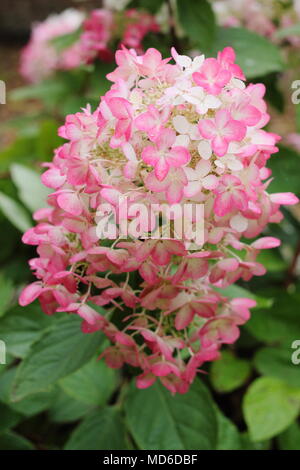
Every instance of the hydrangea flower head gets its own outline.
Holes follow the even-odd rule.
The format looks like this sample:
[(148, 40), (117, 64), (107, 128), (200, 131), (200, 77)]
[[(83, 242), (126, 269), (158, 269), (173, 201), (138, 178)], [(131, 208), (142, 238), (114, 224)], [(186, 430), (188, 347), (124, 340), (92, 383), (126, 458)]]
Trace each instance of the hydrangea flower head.
[[(20, 73), (28, 82), (37, 83), (48, 77), (57, 70), (70, 70), (92, 62), (97, 59), (108, 62), (113, 61), (114, 57), (110, 44), (120, 40), (125, 46), (134, 48), (139, 52), (143, 52), (142, 41), (149, 32), (159, 32), (159, 27), (152, 15), (146, 12), (130, 9), (122, 13), (105, 8), (92, 10), (88, 16), (77, 10), (70, 8), (58, 14), (50, 15), (45, 21), (33, 25), (30, 41), (24, 48), (21, 54)], [(72, 33), (76, 36), (72, 44), (62, 48), (57, 48), (53, 42), (55, 39)]]
[[(267, 0), (249, 0), (245, 3), (238, 0), (212, 0), (211, 4), (216, 15), (218, 24), (227, 27), (244, 27), (261, 35), (267, 37), (277, 44), (281, 40), (276, 36), (276, 32), (282, 28), (287, 28), (299, 23), (300, 15), (300, 4), (299, 0), (292, 0), (288, 2), (274, 2)], [(285, 37), (285, 41), (294, 46), (299, 47), (299, 37), (295, 35), (291, 33)]]
[(68, 63), (71, 57), (76, 51), (73, 46), (65, 51), (60, 56), (51, 42), (53, 39), (63, 35), (75, 32), (82, 24), (84, 20), (84, 14), (77, 10), (70, 8), (58, 14), (51, 15), (44, 21), (33, 25), (29, 43), (23, 49), (21, 55), (20, 72), (23, 77), (30, 82), (36, 83), (48, 77), (54, 70), (59, 68), (64, 63)]
[[(26, 305), (38, 298), (45, 313), (50, 315), (60, 311), (79, 315), (82, 319), (82, 331), (87, 334), (100, 330), (109, 338), (111, 345), (102, 353), (108, 365), (116, 369), (127, 363), (137, 369), (137, 386), (144, 389), (159, 379), (171, 392), (185, 393), (204, 363), (218, 358), (222, 344), (232, 344), (239, 336), (239, 327), (247, 321), (256, 301), (248, 298), (228, 298), (221, 291), (240, 279), (245, 281), (265, 273), (265, 267), (255, 260), (260, 251), (279, 246), (280, 240), (267, 236), (260, 236), (270, 222), (276, 223), (282, 220), (281, 204), (294, 204), (299, 200), (291, 193), (268, 194), (271, 172), (266, 165), (272, 153), (276, 152), (279, 136), (262, 129), (269, 120), (264, 99), (265, 87), (261, 84), (246, 84), (241, 70), (235, 63), (235, 53), (230, 47), (221, 51), (216, 59), (202, 56), (191, 59), (172, 50), (172, 58), (164, 59), (156, 49), (149, 49), (142, 55), (124, 47), (116, 53), (117, 68), (107, 76), (113, 83), (94, 112), (89, 107), (67, 117), (58, 134), (68, 141), (56, 150), (54, 158), (42, 176), (43, 183), (54, 191), (49, 196), (49, 207), (35, 212), (36, 226), (24, 233), (23, 242), (37, 246), (38, 256), (29, 262), (38, 280), (22, 290), (20, 304)], [(137, 230), (135, 215), (137, 205), (148, 207), (177, 204), (181, 207), (190, 203), (203, 208), (203, 243), (196, 250), (188, 241), (188, 234), (195, 229), (196, 219), (191, 215), (187, 221), (187, 229), (180, 238), (134, 236)], [(112, 214), (119, 226), (127, 225), (127, 237), (108, 236), (106, 240), (99, 238), (98, 223), (113, 228)], [(143, 234), (156, 227), (157, 217), (140, 218), (138, 230)], [(165, 217), (170, 225), (176, 224), (176, 216), (167, 211)]]

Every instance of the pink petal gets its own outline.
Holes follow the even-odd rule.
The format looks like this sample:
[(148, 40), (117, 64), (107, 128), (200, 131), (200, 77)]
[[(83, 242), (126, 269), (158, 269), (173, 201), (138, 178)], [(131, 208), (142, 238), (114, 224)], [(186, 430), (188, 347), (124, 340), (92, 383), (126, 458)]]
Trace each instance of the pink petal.
[(251, 244), (252, 247), (256, 249), (269, 249), (274, 248), (280, 246), (281, 242), (280, 240), (274, 237), (262, 237)]
[(234, 120), (230, 120), (227, 124), (223, 131), (222, 135), (228, 139), (228, 140), (233, 141), (233, 140), (238, 141), (242, 140), (245, 136), (246, 132), (246, 126), (242, 123), (238, 121)]
[(167, 199), (170, 204), (174, 204), (181, 201), (183, 194), (184, 185), (179, 181), (175, 180), (176, 181), (171, 182), (167, 189), (166, 194)]
[(21, 306), (25, 306), (29, 304), (39, 297), (39, 296), (42, 292), (44, 290), (40, 282), (34, 282), (25, 287), (22, 291), (19, 298), (19, 303)]
[(145, 179), (145, 184), (148, 189), (155, 192), (161, 192), (165, 190), (168, 186), (169, 183), (168, 182), (166, 178), (164, 181), (159, 181), (156, 177), (154, 172), (150, 172)]
[(155, 175), (159, 181), (163, 181), (166, 177), (168, 173), (170, 167), (168, 163), (164, 157), (161, 157), (156, 163), (154, 173), (155, 171)]
[(218, 267), (223, 270), (227, 272), (232, 272), (238, 269), (239, 265), (239, 262), (234, 258), (228, 258), (218, 262)]
[(161, 158), (159, 153), (155, 147), (153, 146), (148, 146), (144, 148), (141, 155), (144, 162), (153, 166), (155, 166), (157, 161)]
[(175, 140), (176, 136), (176, 134), (174, 130), (167, 128), (163, 128), (160, 132), (158, 136), (155, 141), (157, 146), (161, 150), (165, 150), (170, 148), (173, 144)]
[(287, 205), (293, 205), (298, 203), (299, 201), (298, 197), (294, 194), (290, 192), (287, 192), (283, 193), (275, 193), (270, 195), (270, 198), (273, 203)]
[(130, 109), (131, 111), (131, 105), (126, 99), (119, 97), (114, 97), (116, 98), (111, 98), (108, 103), (110, 109), (113, 115), (118, 119), (126, 119), (131, 116)]
[(176, 369), (177, 369), (173, 364), (161, 361), (156, 363), (151, 366), (151, 371), (155, 376), (162, 377), (166, 376), (171, 373), (178, 373)]
[(87, 305), (86, 304), (81, 306), (80, 306), (77, 312), (79, 316), (83, 318), (87, 323), (94, 326), (97, 325), (99, 328), (100, 330), (100, 326), (103, 327), (106, 321), (104, 317), (103, 317), (99, 314), (93, 309)]
[(189, 152), (186, 147), (179, 146), (177, 147), (173, 147), (169, 152), (167, 155), (167, 159), (168, 163), (172, 166), (177, 167), (184, 165), (189, 162), (191, 157)]
[(200, 132), (203, 137), (208, 139), (212, 139), (216, 134), (216, 127), (213, 119), (204, 119), (199, 121), (198, 126)]
[(236, 308), (237, 310), (242, 307), (243, 308), (252, 308), (256, 306), (257, 304), (257, 303), (254, 299), (246, 298), (236, 298), (232, 300), (231, 300), (230, 304)]
[(57, 196), (57, 202), (60, 208), (73, 215), (77, 216), (81, 215), (81, 214), (83, 210), (83, 206), (81, 201), (76, 193), (72, 192), (65, 192), (67, 193), (62, 193)]
[(185, 328), (190, 324), (194, 317), (194, 313), (190, 306), (187, 303), (187, 305), (181, 308), (176, 315), (175, 320), (175, 326), (177, 330), (181, 330)]
[(212, 146), (213, 150), (216, 154), (217, 155), (221, 157), (225, 155), (227, 151), (228, 147), (228, 141), (223, 137), (218, 135), (212, 139)]
[(140, 375), (136, 378), (136, 384), (137, 388), (142, 389), (148, 388), (149, 387), (156, 381), (156, 377), (151, 373), (149, 372), (148, 374), (147, 372)]
[(234, 207), (232, 197), (230, 193), (228, 192), (224, 192), (224, 193), (217, 195), (217, 196), (214, 203), (214, 209), (216, 214), (221, 217), (231, 212)]
[(47, 187), (57, 189), (63, 185), (66, 179), (66, 176), (61, 174), (59, 169), (55, 168), (51, 168), (44, 173), (42, 174), (41, 179), (42, 183)]

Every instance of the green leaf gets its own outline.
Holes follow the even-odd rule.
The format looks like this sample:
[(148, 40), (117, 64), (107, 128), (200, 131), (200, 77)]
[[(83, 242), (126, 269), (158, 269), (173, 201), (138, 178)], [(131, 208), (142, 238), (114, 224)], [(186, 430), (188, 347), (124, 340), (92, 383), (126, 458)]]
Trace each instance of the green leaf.
[(42, 337), (45, 332), (53, 323), (53, 319), (42, 312), (39, 304), (35, 303), (26, 307), (20, 307), (18, 306), (8, 311), (4, 317), (0, 319), (0, 323), (1, 339), (7, 344), (7, 352), (18, 358), (23, 358), (28, 352), (31, 345)]
[(83, 334), (80, 329), (81, 319), (74, 315), (68, 315), (55, 320), (50, 331), (47, 331), (42, 338), (32, 345), (31, 349), (18, 370), (14, 383), (12, 396), (15, 401), (20, 400), (26, 396), (43, 390), (54, 383), (83, 366), (96, 352), (101, 342), (102, 338), (101, 333), (87, 334)]
[(205, 0), (201, 0), (201, 2), (193, 0), (177, 0), (177, 4), (178, 16), (180, 23), (191, 42), (192, 47), (199, 47), (200, 49), (205, 51), (211, 47), (215, 38), (215, 31), (216, 29), (214, 12), (209, 2)]
[(12, 179), (18, 189), (18, 195), (20, 199), (29, 210), (33, 212), (47, 205), (47, 197), (50, 192), (48, 188), (43, 185), (40, 179), (40, 175), (33, 170), (20, 164), (13, 164), (11, 167), (11, 173)]
[(251, 372), (251, 367), (249, 362), (245, 360), (237, 358), (228, 349), (222, 352), (222, 358), (212, 363), (210, 374), (210, 379), (213, 386), (218, 392), (230, 392), (241, 386), (245, 383), (249, 376)]
[(62, 389), (58, 388), (54, 401), (49, 409), (49, 417), (50, 421), (57, 423), (62, 423), (76, 421), (83, 417), (93, 410), (94, 406), (84, 404), (84, 403), (74, 399), (65, 393)]
[(22, 415), (21, 415), (6, 405), (2, 403), (0, 403), (0, 417), (1, 415), (0, 424), (0, 434), (5, 431), (17, 425), (20, 420), (22, 419)]
[(259, 254), (256, 261), (264, 265), (268, 272), (276, 273), (284, 271), (287, 267), (287, 263), (280, 255), (278, 250), (273, 249), (271, 250), (262, 250)]
[[(1, 229), (0, 234), (0, 244), (1, 248), (0, 253), (0, 263), (7, 262), (11, 263), (17, 259), (13, 257), (14, 250), (19, 246), (20, 240), (20, 235), (19, 230), (14, 227), (0, 212)], [(17, 265), (20, 268), (20, 261), (18, 258)], [(5, 267), (5, 273), (7, 270), (7, 263)], [(8, 276), (11, 278), (14, 276)], [(22, 268), (19, 270), (22, 271)], [(27, 274), (28, 276), (28, 269)]]
[(25, 136), (17, 138), (11, 145), (7, 147), (0, 151), (0, 171), (7, 171), (12, 163), (18, 161), (24, 162), (25, 161), (32, 161), (37, 159), (36, 150), (36, 135), (32, 136)]
[(117, 384), (117, 376), (116, 371), (108, 367), (104, 361), (100, 361), (96, 358), (93, 359), (77, 371), (61, 380), (59, 384), (66, 393), (75, 399), (83, 403), (90, 405), (104, 406), (113, 392)]
[(66, 49), (72, 46), (75, 42), (79, 40), (81, 33), (82, 35), (82, 31), (81, 26), (74, 31), (58, 36), (57, 36), (50, 41), (50, 45), (51, 43), (59, 53)]
[(200, 450), (215, 449), (217, 444), (217, 421), (215, 409), (211, 398), (207, 390), (200, 380), (196, 380), (186, 394), (172, 396), (168, 390), (158, 383), (145, 390), (139, 390), (133, 383), (125, 402), (126, 419), (131, 433), (139, 448), (147, 450), (191, 450), (196, 449)]
[(296, 104), (298, 105), (295, 105), (295, 116), (296, 132), (299, 133), (300, 133), (300, 104)]
[(291, 358), (293, 351), (291, 348), (282, 349), (278, 348), (267, 347), (259, 350), (256, 354), (254, 358), (254, 364), (256, 368), (261, 374), (277, 378), (282, 380), (288, 384), (295, 387), (300, 387), (300, 373), (299, 366), (293, 364)]
[(300, 191), (299, 186), (299, 177), (300, 155), (295, 151), (289, 148), (281, 146), (279, 152), (273, 155), (271, 159), (268, 162), (268, 166), (272, 171), (272, 175), (274, 178), (269, 187), (268, 190), (270, 193), (277, 192), (288, 192), (290, 191), (299, 194)]
[(289, 36), (296, 35), (300, 35), (300, 24), (294, 24), (292, 25), (287, 27), (281, 28), (276, 31), (274, 36), (279, 39), (283, 39)]
[[(295, 338), (300, 338), (300, 328), (299, 315), (300, 297), (300, 293), (289, 294), (284, 291), (277, 290), (273, 306), (268, 309), (261, 309), (253, 310), (250, 320), (245, 324), (245, 328), (256, 338), (269, 344), (277, 342), (289, 348)], [(271, 295), (275, 296), (275, 292), (273, 290)]]
[[(283, 69), (283, 64), (279, 49), (265, 38), (253, 32), (243, 28), (231, 27), (233, 28), (219, 27), (216, 32), (216, 38), (212, 47), (212, 53), (215, 55), (225, 47), (229, 46), (233, 47), (236, 53), (236, 61), (241, 67), (247, 79), (263, 76), (271, 72), (280, 71)], [(200, 4), (200, 2), (193, 2), (195, 3)]]
[(71, 71), (61, 71), (56, 73), (54, 77), (47, 79), (38, 84), (31, 85), (13, 90), (9, 96), (12, 101), (16, 101), (32, 99), (42, 100), (44, 105), (44, 109), (50, 111), (51, 115), (62, 115), (61, 108), (63, 106), (65, 99), (74, 94), (82, 95), (84, 82), (87, 72), (85, 68), (78, 68)]
[(126, 5), (126, 9), (135, 8), (140, 8), (145, 9), (150, 12), (150, 13), (155, 14), (163, 4), (165, 0), (132, 0)]
[[(39, 130), (36, 141), (36, 153), (40, 161), (48, 161), (53, 159), (54, 149), (63, 144), (63, 139), (57, 135), (59, 123), (52, 119), (48, 119), (44, 120), (40, 123)], [(79, 109), (79, 106), (76, 110), (76, 113)]]
[(65, 450), (121, 450), (127, 448), (125, 437), (125, 428), (119, 411), (114, 408), (108, 407), (101, 410), (94, 411), (90, 416), (83, 420), (71, 435), (65, 446)]
[(280, 113), (283, 113), (285, 109), (285, 97), (281, 88), (280, 83), (278, 79), (278, 72), (272, 72), (262, 77), (258, 77), (254, 80), (254, 83), (262, 83), (266, 86), (265, 100), (276, 110)]
[(55, 395), (55, 391), (54, 387), (50, 388), (48, 392), (38, 393), (25, 398), (19, 402), (15, 403), (11, 401), (11, 390), (14, 378), (17, 371), (18, 367), (13, 367), (4, 372), (0, 377), (0, 401), (6, 404), (12, 409), (17, 412), (25, 416), (32, 416), (41, 412), (49, 408), (54, 400)]
[(270, 440), (255, 442), (251, 441), (247, 432), (245, 432), (240, 434), (241, 444), (241, 449), (244, 450), (269, 450), (271, 442)]
[(66, 93), (66, 84), (62, 80), (58, 80), (56, 76), (56, 78), (47, 79), (38, 84), (30, 85), (14, 89), (14, 90), (10, 92), (9, 96), (12, 101), (19, 101), (31, 99), (39, 99), (44, 100), (48, 103), (55, 102), (60, 98)]
[(278, 442), (280, 450), (300, 450), (300, 427), (299, 423), (295, 422), (281, 434), (277, 437)]
[(88, 102), (95, 100), (99, 101), (100, 96), (104, 95), (109, 89), (112, 83), (107, 80), (106, 75), (114, 70), (114, 67), (112, 63), (108, 63), (97, 61), (94, 66), (94, 72), (90, 74), (89, 79), (89, 91), (88, 89), (89, 97)]
[(11, 303), (14, 292), (14, 287), (12, 281), (8, 278), (4, 276), (4, 273), (0, 273), (0, 297), (1, 301), (0, 308), (0, 318), (6, 312), (9, 307)]
[(21, 231), (24, 232), (32, 226), (32, 223), (30, 217), (24, 208), (18, 203), (15, 200), (0, 192), (0, 209), (9, 221), (17, 228)]
[(34, 448), (30, 441), (29, 441), (23, 437), (14, 432), (10, 431), (6, 431), (6, 432), (0, 435), (0, 450), (33, 450)]
[(218, 435), (217, 450), (241, 450), (241, 439), (238, 431), (235, 425), (218, 410), (217, 409), (218, 431)]
[[(91, 100), (86, 98), (85, 96), (80, 96), (76, 94), (77, 95), (71, 95), (66, 97), (64, 101), (61, 105), (61, 112), (63, 115), (70, 114), (74, 114), (81, 110), (80, 109), (80, 108), (85, 107), (87, 103), (87, 100), (91, 105)], [(101, 95), (99, 93), (98, 98), (98, 102)]]
[(279, 380), (271, 377), (262, 377), (255, 380), (248, 389), (244, 398), (243, 405), (243, 409), (246, 422), (249, 428), (250, 436), (253, 441), (261, 441), (275, 436), (280, 433), (292, 423), (299, 413), (300, 407), (300, 389), (294, 388)]

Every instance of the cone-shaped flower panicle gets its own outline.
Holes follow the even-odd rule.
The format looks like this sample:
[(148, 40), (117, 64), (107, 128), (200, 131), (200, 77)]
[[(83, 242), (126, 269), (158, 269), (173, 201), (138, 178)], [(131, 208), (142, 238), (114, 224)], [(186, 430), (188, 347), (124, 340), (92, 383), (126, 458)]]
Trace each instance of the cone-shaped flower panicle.
[[(26, 305), (38, 298), (45, 313), (50, 315), (61, 310), (82, 317), (82, 331), (88, 335), (100, 329), (112, 343), (102, 355), (110, 367), (122, 367), (126, 362), (137, 369), (137, 387), (146, 388), (159, 379), (172, 393), (187, 391), (197, 372), (204, 362), (217, 359), (222, 344), (230, 344), (237, 340), (240, 326), (248, 320), (256, 301), (246, 298), (229, 298), (220, 292), (238, 280), (246, 281), (265, 273), (265, 269), (256, 259), (260, 250), (278, 247), (280, 240), (262, 235), (269, 222), (276, 223), (283, 219), (279, 206), (294, 204), (299, 200), (291, 193), (269, 194), (267, 190), (271, 172), (265, 165), (275, 151), (279, 136), (261, 129), (269, 119), (263, 97), (265, 89), (261, 84), (246, 84), (241, 69), (234, 63), (235, 55), (231, 48), (226, 48), (215, 58), (181, 56), (172, 48), (172, 58), (164, 59), (156, 49), (148, 49), (142, 56), (124, 47), (116, 53), (117, 68), (107, 76), (113, 82), (109, 91), (100, 98), (99, 106), (93, 112), (89, 107), (68, 117), (58, 133), (67, 140), (56, 152), (42, 178), (43, 183), (54, 191), (48, 196), (49, 207), (34, 214), (37, 225), (24, 233), (23, 242), (37, 246), (38, 256), (29, 262), (37, 280), (21, 292), (20, 303)], [(178, 213), (174, 210), (188, 205), (201, 210), (202, 227), (193, 213), (184, 215), (185, 229), (178, 237)], [(201, 229), (203, 233), (202, 241), (196, 247), (190, 243), (189, 234)], [(157, 233), (167, 227), (172, 227), (167, 237)], [(166, 209), (160, 214), (162, 204)]]

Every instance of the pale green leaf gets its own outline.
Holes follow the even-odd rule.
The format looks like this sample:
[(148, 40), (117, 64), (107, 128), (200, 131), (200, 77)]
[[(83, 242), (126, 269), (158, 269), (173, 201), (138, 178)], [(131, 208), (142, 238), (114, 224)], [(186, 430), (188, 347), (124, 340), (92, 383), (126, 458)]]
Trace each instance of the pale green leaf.
[(280, 433), (292, 423), (299, 413), (300, 407), (300, 388), (297, 389), (289, 386), (285, 383), (278, 379), (270, 377), (262, 377), (255, 380), (248, 389), (244, 398), (243, 405), (244, 416), (249, 429), (251, 439), (254, 441), (262, 441), (273, 437)]

